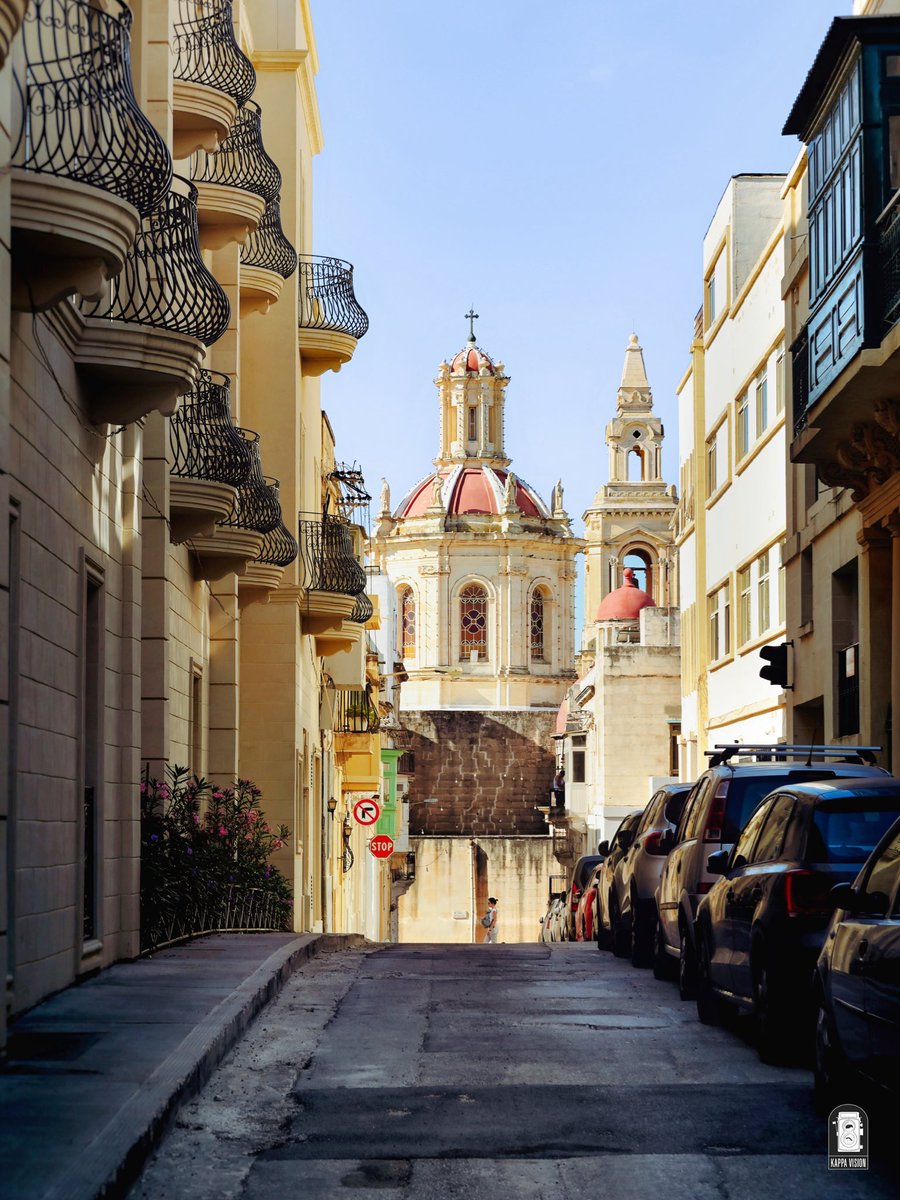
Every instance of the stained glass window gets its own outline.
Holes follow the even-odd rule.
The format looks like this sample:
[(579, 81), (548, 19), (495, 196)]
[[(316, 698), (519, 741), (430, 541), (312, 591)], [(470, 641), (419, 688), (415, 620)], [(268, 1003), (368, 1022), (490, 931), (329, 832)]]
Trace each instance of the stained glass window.
[(402, 657), (414, 657), (416, 653), (416, 618), (415, 599), (411, 588), (407, 587), (401, 592), (400, 601), (401, 643), (400, 649)]
[(539, 589), (535, 589), (531, 596), (530, 615), (530, 651), (532, 661), (539, 662), (545, 661), (544, 641), (544, 597)]
[(473, 651), (477, 652), (477, 660), (487, 659), (487, 594), (484, 588), (477, 584), (468, 584), (460, 592), (460, 661), (470, 661)]

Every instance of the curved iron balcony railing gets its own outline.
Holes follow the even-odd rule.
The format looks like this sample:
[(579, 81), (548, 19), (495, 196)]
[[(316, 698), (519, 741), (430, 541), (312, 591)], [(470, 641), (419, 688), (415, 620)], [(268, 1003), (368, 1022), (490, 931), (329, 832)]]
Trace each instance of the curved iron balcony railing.
[(298, 321), (300, 328), (333, 330), (345, 333), (358, 340), (368, 331), (369, 318), (356, 299), (353, 287), (353, 265), (339, 258), (304, 255), (299, 258), (299, 312)]
[(360, 625), (364, 625), (372, 618), (374, 611), (373, 605), (367, 594), (364, 592), (357, 597), (354, 609), (350, 616), (349, 620)]
[(265, 151), (262, 138), (261, 109), (257, 103), (250, 99), (239, 109), (232, 131), (215, 152), (198, 150), (193, 157), (191, 174), (194, 181), (226, 185), (258, 195), (269, 203), (280, 195), (282, 178), (278, 167)]
[(379, 710), (371, 697), (370, 689), (343, 691), (336, 693), (337, 703), (334, 718), (334, 733), (373, 733), (378, 731), (381, 721)]
[(222, 287), (206, 267), (200, 254), (197, 208), (197, 190), (190, 181), (175, 175), (172, 182), (172, 190), (144, 220), (121, 273), (111, 281), (109, 301), (83, 307), (85, 315), (152, 326), (186, 334), (210, 346), (224, 333), (230, 318), (229, 301)]
[(103, 9), (90, 0), (32, 0), (22, 25), (21, 40), (24, 72), (18, 65), (13, 75), (22, 106), (21, 124), (15, 136), (12, 163), (26, 170), (67, 178), (111, 193), (133, 205), (146, 218), (169, 192), (173, 164), (164, 141), (141, 111), (134, 96), (130, 62), (131, 11), (123, 0), (107, 0)]
[(354, 557), (353, 544), (348, 526), (337, 517), (327, 514), (316, 519), (299, 519), (299, 538), (300, 556), (303, 567), (301, 585), (312, 591), (323, 591), (356, 597), (365, 592), (366, 582), (365, 572)]
[(281, 521), (281, 511), (276, 492), (262, 474), (260, 457), (259, 434), (237, 426), (237, 432), (244, 440), (250, 455), (250, 469), (247, 477), (239, 486), (229, 516), (217, 523), (223, 527), (241, 529), (266, 534), (277, 529)]
[[(265, 533), (262, 546), (255, 562), (265, 566), (286, 567), (297, 558), (299, 551), (298, 543), (279, 517), (279, 523), (275, 528)], [(271, 488), (279, 505), (279, 513), (281, 512), (280, 503), (280, 484), (278, 480), (265, 476), (265, 481)]]
[(230, 383), (228, 376), (203, 369), (195, 389), (185, 397), (169, 421), (169, 436), (173, 459), (170, 474), (178, 478), (199, 479), (239, 486), (248, 478), (252, 464), (249, 446), (232, 422), (229, 395)]
[(176, 0), (173, 45), (175, 57), (174, 78), (211, 87), (232, 97), (239, 106), (251, 98), (256, 86), (256, 73), (250, 61), (240, 48), (234, 36), (233, 19), (233, 0)]
[(240, 261), (243, 266), (252, 266), (272, 271), (287, 279), (297, 268), (298, 256), (296, 251), (284, 234), (281, 223), (279, 194), (274, 200), (269, 201), (256, 230), (250, 233), (241, 251)]

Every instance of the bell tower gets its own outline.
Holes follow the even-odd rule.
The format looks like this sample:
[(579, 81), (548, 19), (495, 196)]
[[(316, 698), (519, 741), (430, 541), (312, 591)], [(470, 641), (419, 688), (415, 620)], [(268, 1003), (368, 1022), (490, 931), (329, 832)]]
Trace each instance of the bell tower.
[(441, 447), (434, 464), (440, 468), (462, 465), (488, 464), (495, 467), (507, 467), (510, 462), (504, 448), (504, 412), (506, 387), (510, 381), (501, 362), (494, 363), (488, 354), (476, 344), (474, 321), (479, 316), (472, 309), (465, 315), (471, 326), (467, 344), (448, 362), (442, 362), (435, 383), (439, 391)]
[(662, 477), (663, 422), (653, 413), (653, 399), (645, 368), (642, 348), (635, 333), (629, 337), (616, 403), (616, 414), (606, 426), (605, 438), (609, 456), (609, 480), (597, 492), (593, 504), (584, 512), (586, 547), (584, 630), (594, 622), (602, 599), (623, 584), (625, 568), (631, 568), (636, 585), (650, 594), (657, 605), (665, 607), (678, 605), (673, 536), (670, 525), (676, 504), (675, 485), (667, 485)]

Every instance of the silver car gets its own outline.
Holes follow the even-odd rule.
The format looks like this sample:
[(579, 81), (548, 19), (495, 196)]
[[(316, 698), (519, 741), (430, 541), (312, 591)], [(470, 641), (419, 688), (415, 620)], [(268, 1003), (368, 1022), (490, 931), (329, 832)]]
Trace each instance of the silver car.
[(624, 837), (629, 844), (615, 867), (611, 891), (612, 919), (612, 949), (618, 956), (630, 958), (633, 965), (643, 967), (652, 965), (656, 915), (656, 894), (666, 857), (666, 836), (674, 833), (687, 797), (693, 785), (687, 781), (663, 785), (652, 796), (638, 824)]

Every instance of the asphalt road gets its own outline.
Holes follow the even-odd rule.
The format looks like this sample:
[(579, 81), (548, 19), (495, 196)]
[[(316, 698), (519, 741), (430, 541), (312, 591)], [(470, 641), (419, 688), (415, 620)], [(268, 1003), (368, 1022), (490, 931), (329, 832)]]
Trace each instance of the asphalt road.
[(693, 1005), (679, 1002), (677, 990), (589, 945), (537, 945), (391, 946), (375, 951), (352, 951), (316, 959), (294, 977), (176, 1123), (131, 1194), (131, 1200), (271, 1200), (276, 1197), (424, 1200), (563, 1200), (610, 1196), (618, 1200), (763, 1200), (892, 1198), (900, 1194), (895, 1133), (874, 1124), (871, 1137), (872, 1169), (865, 1173), (828, 1171), (825, 1118), (814, 1111), (807, 1068), (763, 1066), (746, 1033), (700, 1026)]

